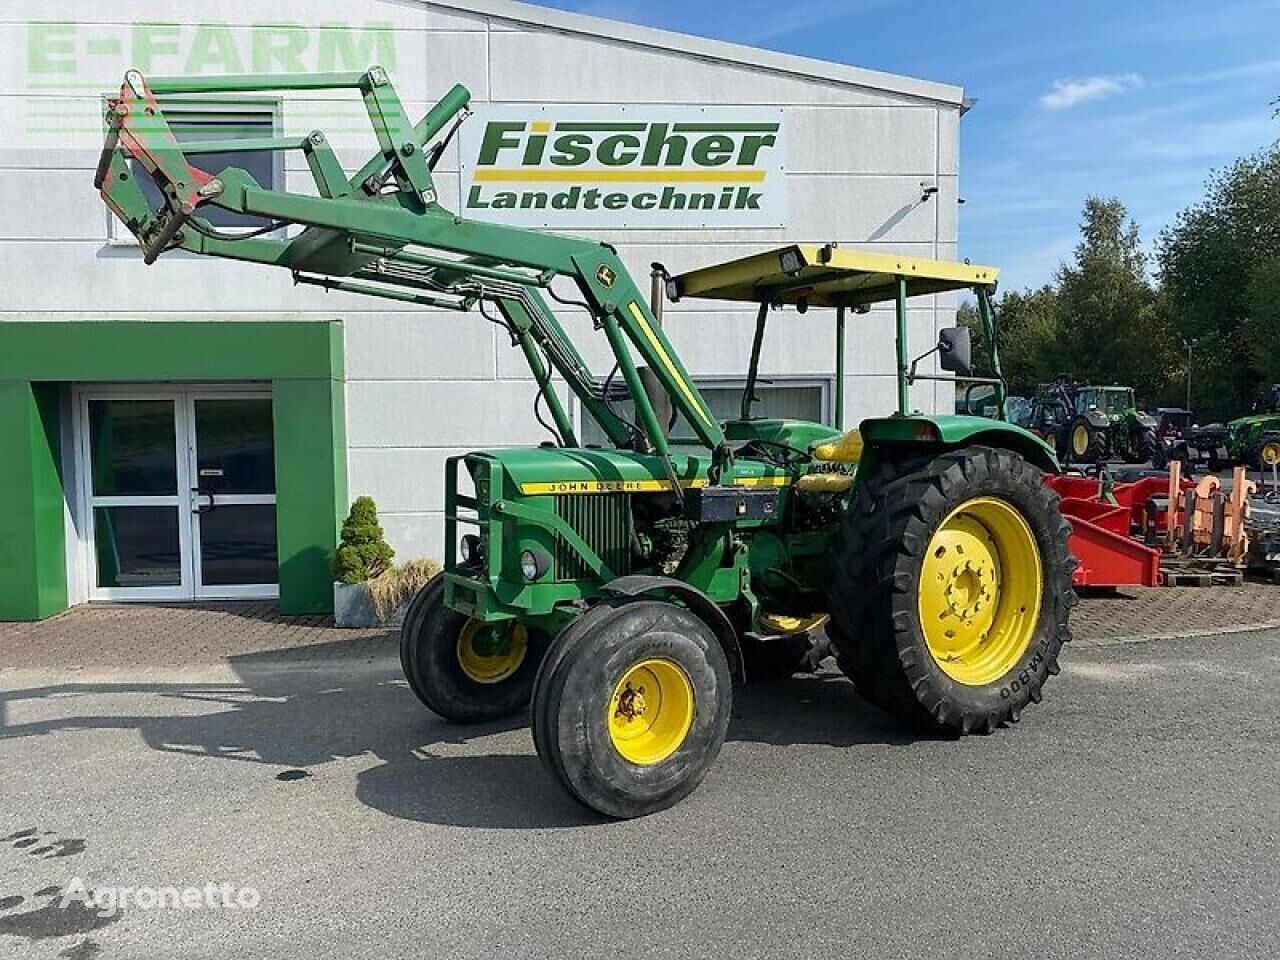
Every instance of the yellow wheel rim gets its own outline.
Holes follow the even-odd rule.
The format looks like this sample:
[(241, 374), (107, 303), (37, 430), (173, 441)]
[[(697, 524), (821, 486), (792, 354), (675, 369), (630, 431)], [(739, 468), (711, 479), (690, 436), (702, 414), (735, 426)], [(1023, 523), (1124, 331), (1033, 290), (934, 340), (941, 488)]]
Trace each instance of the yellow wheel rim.
[(1269, 465), (1280, 463), (1280, 443), (1270, 442), (1263, 446), (1261, 453), (1261, 459), (1264, 464)]
[(1072, 442), (1073, 452), (1078, 456), (1082, 456), (1087, 452), (1089, 445), (1089, 430), (1083, 425), (1079, 425), (1073, 430), (1072, 437)]
[(459, 633), (456, 648), (457, 660), (464, 674), (475, 682), (483, 684), (499, 683), (516, 673), (524, 661), (528, 648), (528, 633), (523, 625), (516, 623), (488, 623), (469, 619)]
[(633, 764), (650, 765), (658, 763), (675, 753), (685, 740), (693, 722), (695, 701), (692, 684), (684, 670), (672, 660), (658, 658), (643, 661), (629, 668), (614, 689), (607, 711), (607, 722), (611, 742), (620, 755)]
[(1040, 556), (1034, 535), (1020, 511), (1003, 500), (983, 497), (970, 500), (951, 512), (934, 533), (923, 561), (918, 602), (921, 626), (931, 656), (947, 675), (961, 684), (983, 686), (1003, 676), (1018, 664), (1029, 647), (1038, 622), (1043, 590)]

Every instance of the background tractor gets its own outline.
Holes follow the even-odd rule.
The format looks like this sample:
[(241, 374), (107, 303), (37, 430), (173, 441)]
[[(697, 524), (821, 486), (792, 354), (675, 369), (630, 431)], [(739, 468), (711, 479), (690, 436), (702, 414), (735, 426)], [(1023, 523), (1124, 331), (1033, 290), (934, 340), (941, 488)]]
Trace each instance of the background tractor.
[(1049, 384), (1041, 385), (1033, 402), (1029, 428), (1039, 436), (1054, 444), (1060, 458), (1066, 462), (1092, 464), (1107, 460), (1119, 460), (1135, 464), (1151, 461), (1157, 468), (1165, 465), (1167, 457), (1158, 433), (1159, 420), (1137, 407), (1132, 387), (1078, 385), (1065, 375)]
[(1228, 454), (1233, 462), (1242, 462), (1256, 469), (1267, 467), (1280, 462), (1280, 384), (1274, 384), (1266, 395), (1256, 402), (1252, 414), (1230, 421), (1227, 425), (1227, 442)]
[[(468, 724), (529, 710), (534, 742), (547, 770), (580, 802), (611, 817), (634, 817), (667, 807), (693, 791), (715, 758), (728, 731), (734, 680), (744, 678), (744, 642), (788, 644), (824, 617), (842, 669), (868, 700), (914, 727), (950, 733), (990, 733), (1036, 702), (1057, 661), (1074, 599), (1068, 526), (1042, 473), (1058, 469), (1052, 448), (1004, 420), (913, 414), (908, 389), (918, 376), (906, 342), (909, 297), (972, 290), (989, 344), (996, 341), (990, 301), (995, 269), (798, 244), (671, 277), (647, 301), (612, 247), (587, 240), (459, 218), (439, 205), (431, 170), (470, 98), (457, 86), (415, 124), (406, 116), (381, 67), (360, 74), (146, 80), (132, 70), (108, 110), (108, 135), (95, 181), (105, 201), (139, 239), (148, 264), (170, 249), (286, 267), (300, 283), (483, 315), (504, 328), (529, 364), (552, 439), (536, 447), (476, 450), (447, 461), (445, 571), (411, 601), (401, 633), (401, 661), (410, 687), (427, 707), (449, 720)], [(352, 88), (367, 105), (380, 148), (355, 175), (343, 171), (323, 134), (251, 142), (252, 150), (301, 150), (316, 181), (315, 195), (265, 189), (241, 168), (200, 171), (187, 155), (234, 150), (229, 143), (177, 144), (156, 95), (282, 89)], [(754, 417), (756, 383), (770, 315), (822, 308), (834, 313), (835, 418), (831, 424)], [(662, 329), (665, 297), (752, 303), (757, 316), (740, 416), (716, 419)], [(846, 431), (841, 423), (847, 318), (886, 303), (895, 321), (897, 412)], [(614, 371), (602, 381), (591, 371), (550, 304), (585, 310), (612, 353)], [(553, 380), (553, 372), (572, 390), (609, 445), (583, 446)], [(201, 215), (211, 206), (268, 219), (271, 231), (229, 235)], [(951, 327), (932, 348), (945, 370), (968, 373), (968, 333)], [(146, 176), (158, 185), (162, 206), (152, 209), (136, 179)], [(686, 439), (667, 435), (677, 414), (691, 432)], [(628, 403), (617, 402), (608, 384), (625, 384)]]
[(1212, 472), (1240, 463), (1255, 469), (1269, 469), (1273, 464), (1280, 463), (1280, 384), (1276, 384), (1255, 402), (1251, 413), (1224, 424), (1212, 424), (1187, 428), (1171, 448), (1170, 455), (1191, 463), (1206, 462)]

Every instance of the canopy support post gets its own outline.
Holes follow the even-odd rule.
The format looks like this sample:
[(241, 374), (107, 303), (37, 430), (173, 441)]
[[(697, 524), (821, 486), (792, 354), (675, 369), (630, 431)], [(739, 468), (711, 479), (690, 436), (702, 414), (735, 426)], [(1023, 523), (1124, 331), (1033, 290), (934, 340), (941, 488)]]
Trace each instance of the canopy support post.
[(761, 302), (758, 312), (748, 372), (742, 398), (740, 416), (743, 421), (751, 418), (751, 406), (757, 399), (755, 393), (760, 357), (767, 318), (768, 302)]
[(836, 354), (833, 426), (837, 429), (843, 429), (844, 415), (844, 378), (845, 356), (846, 308), (842, 305), (837, 307), (836, 316), (836, 339), (835, 346)]
[(906, 299), (907, 295), (907, 278), (900, 275), (896, 279), (896, 296), (895, 301), (896, 329), (897, 381), (898, 405), (897, 413), (902, 416), (907, 416), (910, 412), (909, 386), (908, 382), (907, 315)]

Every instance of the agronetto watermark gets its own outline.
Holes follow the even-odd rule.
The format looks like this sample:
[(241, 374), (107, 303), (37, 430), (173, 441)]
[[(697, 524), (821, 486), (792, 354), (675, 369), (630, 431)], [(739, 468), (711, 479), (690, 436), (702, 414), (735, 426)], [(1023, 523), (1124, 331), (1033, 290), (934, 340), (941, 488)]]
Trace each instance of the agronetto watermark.
[(63, 910), (77, 903), (101, 917), (111, 917), (128, 910), (255, 910), (261, 902), (259, 891), (252, 886), (240, 886), (227, 882), (208, 882), (200, 886), (145, 885), (133, 886), (100, 886), (90, 889), (81, 877), (73, 877), (60, 894), (58, 905)]

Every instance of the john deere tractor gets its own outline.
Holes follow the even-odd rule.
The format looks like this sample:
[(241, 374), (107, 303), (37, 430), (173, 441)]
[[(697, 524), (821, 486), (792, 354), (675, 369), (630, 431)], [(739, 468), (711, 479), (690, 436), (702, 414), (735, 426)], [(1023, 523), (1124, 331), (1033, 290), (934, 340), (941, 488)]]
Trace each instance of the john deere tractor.
[(1060, 458), (1071, 463), (1095, 463), (1106, 460), (1122, 460), (1128, 463), (1151, 462), (1160, 468), (1168, 461), (1158, 433), (1158, 419), (1137, 408), (1132, 387), (1077, 385), (1066, 375), (1040, 387), (1033, 404), (1031, 430), (1054, 444)]
[[(107, 110), (107, 139), (95, 181), (105, 201), (138, 238), (147, 264), (171, 249), (285, 267), (299, 283), (485, 316), (502, 327), (528, 363), (553, 439), (530, 448), (477, 450), (447, 461), (445, 571), (412, 600), (401, 633), (401, 660), (409, 686), (429, 709), (455, 723), (474, 723), (528, 710), (536, 749), (549, 773), (580, 803), (613, 817), (634, 817), (670, 806), (696, 789), (729, 731), (734, 680), (744, 680), (744, 644), (786, 644), (825, 618), (842, 668), (865, 698), (917, 729), (984, 734), (1018, 720), (1056, 670), (1073, 600), (1069, 529), (1041, 475), (1058, 467), (1050, 446), (1002, 420), (913, 413), (908, 392), (917, 370), (907, 348), (907, 304), (912, 297), (969, 289), (976, 298), (989, 343), (995, 343), (990, 299), (995, 269), (798, 243), (670, 277), (647, 300), (610, 245), (461, 218), (441, 206), (431, 172), (470, 97), (456, 86), (416, 124), (406, 115), (383, 69), (356, 74), (147, 80), (132, 70)], [(323, 134), (245, 142), (177, 143), (163, 115), (162, 95), (321, 88), (354, 89), (368, 107), (379, 149), (357, 173), (344, 171)], [(834, 312), (835, 418), (827, 423), (754, 417), (757, 377), (769, 320), (820, 307)], [(739, 417), (721, 422), (711, 411), (662, 327), (664, 299), (752, 303), (757, 318)], [(846, 431), (840, 421), (847, 319), (881, 303), (895, 319), (896, 412)], [(240, 167), (201, 169), (192, 159), (239, 150), (301, 150), (315, 179), (314, 195), (266, 189)], [(585, 311), (612, 353), (614, 373), (600, 379), (567, 334), (551, 304)], [(561, 378), (609, 443), (585, 447), (551, 377)], [(949, 328), (932, 348), (944, 370), (967, 373), (968, 334)], [(213, 207), (268, 219), (270, 230), (229, 234), (203, 215)], [(154, 209), (139, 186), (152, 179), (162, 199)], [(690, 429), (686, 439), (668, 435), (677, 414)]]
[(1280, 462), (1280, 384), (1274, 384), (1267, 395), (1256, 403), (1254, 411), (1249, 415), (1230, 421), (1227, 425), (1227, 448), (1229, 458), (1236, 462), (1242, 462), (1256, 469), (1268, 468)]

